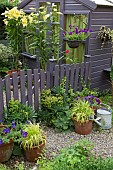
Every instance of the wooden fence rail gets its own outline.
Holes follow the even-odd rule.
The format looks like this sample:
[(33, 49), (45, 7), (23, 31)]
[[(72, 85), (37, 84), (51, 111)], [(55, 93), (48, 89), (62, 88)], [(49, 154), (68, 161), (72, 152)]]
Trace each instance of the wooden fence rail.
[(61, 65), (56, 65), (51, 62), (46, 72), (44, 70), (38, 69), (33, 69), (35, 70), (28, 69), (26, 72), (23, 70), (20, 71), (20, 76), (17, 76), (17, 72), (13, 73), (12, 79), (8, 74), (4, 79), (0, 78), (0, 119), (4, 118), (3, 117), (3, 113), (4, 107), (7, 107), (9, 100), (13, 99), (21, 101), (21, 103), (26, 104), (33, 107), (35, 110), (39, 110), (40, 93), (43, 89), (50, 89), (54, 86), (58, 86), (61, 82), (64, 77), (66, 77), (66, 90), (68, 90), (69, 83), (74, 90), (75, 93), (77, 90), (81, 91), (82, 89), (81, 79), (82, 77), (87, 86), (90, 75), (90, 62), (86, 62), (81, 64), (75, 64), (77, 65), (71, 64), (72, 65), (67, 64)]

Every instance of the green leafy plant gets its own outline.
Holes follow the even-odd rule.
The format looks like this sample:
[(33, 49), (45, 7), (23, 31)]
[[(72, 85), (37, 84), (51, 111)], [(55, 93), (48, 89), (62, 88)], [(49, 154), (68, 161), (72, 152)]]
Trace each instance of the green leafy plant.
[(81, 124), (85, 122), (89, 121), (90, 116), (93, 114), (94, 114), (92, 108), (91, 109), (90, 105), (88, 101), (84, 101), (80, 100), (76, 102), (75, 103), (71, 110), (72, 115), (71, 116), (73, 120), (77, 120), (76, 121), (81, 123)]
[(8, 106), (4, 111), (4, 121), (6, 124), (10, 124), (13, 120), (14, 121), (17, 123), (24, 123), (28, 120), (33, 120), (33, 116), (35, 116), (35, 112), (32, 108), (32, 107), (22, 104), (17, 100), (10, 100), (8, 104)]
[(66, 79), (64, 78), (59, 86), (55, 87), (54, 87), (50, 90), (51, 89), (45, 90), (43, 90), (41, 94), (41, 109), (38, 114), (37, 116), (39, 122), (40, 120), (45, 123), (46, 123), (46, 125), (52, 126), (58, 130), (61, 131), (68, 130), (72, 128), (73, 124), (73, 123), (70, 117), (70, 108), (72, 107), (74, 100), (75, 93), (74, 95), (73, 90), (70, 86), (66, 94), (66, 88), (65, 83), (66, 85)]
[(45, 144), (46, 140), (46, 136), (44, 132), (39, 125), (40, 124), (34, 124), (30, 123), (30, 124), (24, 126), (21, 132), (22, 132), (21, 146), (26, 150), (27, 149), (31, 149), (35, 146), (39, 147), (40, 144)]

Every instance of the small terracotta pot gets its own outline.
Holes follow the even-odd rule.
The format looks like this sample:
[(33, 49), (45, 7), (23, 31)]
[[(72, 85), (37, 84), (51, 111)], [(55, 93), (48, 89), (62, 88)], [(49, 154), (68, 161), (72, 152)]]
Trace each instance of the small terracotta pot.
[(90, 133), (91, 133), (92, 129), (92, 120), (90, 120), (87, 122), (80, 124), (82, 123), (75, 121), (77, 120), (72, 120), (74, 121), (75, 131), (77, 133), (82, 135), (86, 135)]
[(14, 69), (10, 70), (6, 73), (9, 74), (12, 79), (13, 72), (17, 72), (18, 77), (20, 74), (20, 70)]
[(27, 161), (28, 160), (30, 162), (34, 162), (38, 159), (39, 155), (40, 157), (45, 146), (45, 142), (44, 144), (42, 144), (38, 147), (36, 146), (31, 149), (28, 149), (24, 150), (24, 154)]
[(5, 162), (9, 160), (12, 154), (13, 149), (14, 145), (14, 143), (11, 139), (9, 143), (1, 144), (0, 147), (0, 163), (3, 162)]

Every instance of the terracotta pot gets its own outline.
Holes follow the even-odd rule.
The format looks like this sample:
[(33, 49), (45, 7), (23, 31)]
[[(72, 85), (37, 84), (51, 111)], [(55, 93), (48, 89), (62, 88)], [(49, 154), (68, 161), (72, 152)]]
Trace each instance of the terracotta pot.
[(82, 135), (86, 135), (90, 133), (91, 133), (92, 129), (92, 120), (87, 121), (89, 122), (82, 123), (82, 124), (76, 121), (77, 120), (72, 120), (74, 121), (75, 131), (77, 133)]
[(44, 144), (42, 144), (38, 147), (36, 146), (31, 149), (28, 149), (24, 150), (24, 154), (27, 161), (28, 160), (30, 162), (35, 162), (39, 156), (41, 156), (43, 150), (45, 146), (45, 142)]
[(0, 145), (0, 163), (3, 162), (5, 162), (9, 160), (12, 154), (13, 149), (14, 145), (14, 142), (12, 140), (8, 143)]
[(18, 77), (20, 74), (20, 70), (14, 69), (10, 70), (6, 73), (9, 74), (12, 79), (13, 72), (17, 72)]

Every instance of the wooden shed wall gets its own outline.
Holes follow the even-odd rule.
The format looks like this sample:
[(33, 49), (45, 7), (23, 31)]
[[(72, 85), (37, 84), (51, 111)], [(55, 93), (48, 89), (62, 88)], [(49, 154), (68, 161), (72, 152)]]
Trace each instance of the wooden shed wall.
[(29, 12), (30, 8), (36, 8), (36, 0), (32, 0), (31, 2), (26, 5), (26, 6), (22, 9), (26, 11), (27, 9)]
[(72, 12), (70, 13), (76, 13), (77, 10), (81, 11), (85, 11), (83, 12), (90, 10), (88, 8), (83, 5), (79, 3), (74, 0), (64, 0), (64, 12), (66, 13), (70, 12), (68, 13)]
[(101, 42), (97, 37), (96, 39), (99, 30), (102, 25), (104, 26), (104, 25), (112, 29), (113, 29), (113, 7), (109, 7), (97, 6), (96, 10), (91, 13), (90, 22), (91, 27), (90, 27), (93, 31), (92, 35), (90, 36), (89, 43), (88, 54), (92, 55), (91, 56), (92, 65), (91, 74), (91, 87), (94, 88), (98, 88), (103, 90), (109, 87), (110, 85), (109, 72), (105, 72), (104, 69), (109, 68), (111, 65), (112, 56), (111, 51), (111, 43), (105, 43), (104, 47), (102, 49), (101, 46)]

